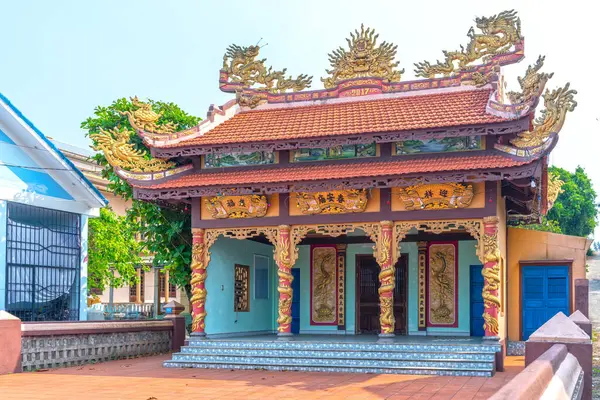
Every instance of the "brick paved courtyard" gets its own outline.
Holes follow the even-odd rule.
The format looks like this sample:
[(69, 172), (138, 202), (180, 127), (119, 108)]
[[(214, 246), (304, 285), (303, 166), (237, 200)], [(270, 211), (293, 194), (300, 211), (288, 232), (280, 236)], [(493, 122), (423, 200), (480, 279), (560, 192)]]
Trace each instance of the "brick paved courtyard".
[(168, 359), (168, 354), (145, 358), (115, 361), (69, 368), (0, 376), (0, 396), (3, 400), (14, 399), (125, 399), (142, 400), (227, 399), (231, 400), (274, 399), (428, 399), (486, 399), (522, 369), (523, 357), (508, 357), (506, 372), (498, 373), (492, 378), (446, 377), (423, 377), (419, 376), (321, 373), (213, 370), (195, 369), (166, 369), (161, 366), (162, 361)]

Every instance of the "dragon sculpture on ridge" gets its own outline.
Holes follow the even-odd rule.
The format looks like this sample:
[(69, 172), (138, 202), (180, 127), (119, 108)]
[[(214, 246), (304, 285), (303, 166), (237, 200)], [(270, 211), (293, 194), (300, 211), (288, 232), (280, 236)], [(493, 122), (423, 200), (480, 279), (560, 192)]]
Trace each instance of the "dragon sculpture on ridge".
[(475, 19), (476, 27), (482, 32), (477, 34), (472, 26), (466, 35), (471, 39), (466, 48), (461, 45), (460, 51), (443, 51), (445, 61), (437, 61), (434, 65), (427, 61), (415, 63), (415, 72), (417, 76), (430, 79), (440, 75), (446, 77), (467, 69), (472, 62), (481, 59), (485, 62), (489, 61), (493, 56), (507, 53), (512, 46), (522, 41), (520, 20), (514, 10), (502, 12), (489, 18), (483, 17)]

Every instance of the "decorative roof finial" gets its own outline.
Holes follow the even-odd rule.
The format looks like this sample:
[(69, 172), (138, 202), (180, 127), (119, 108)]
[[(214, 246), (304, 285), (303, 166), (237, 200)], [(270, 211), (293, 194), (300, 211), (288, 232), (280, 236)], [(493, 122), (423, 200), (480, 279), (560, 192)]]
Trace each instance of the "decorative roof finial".
[(475, 19), (476, 26), (483, 33), (475, 33), (474, 28), (470, 28), (467, 35), (471, 40), (465, 49), (461, 44), (461, 51), (442, 51), (446, 59), (442, 62), (438, 60), (435, 65), (425, 61), (415, 64), (415, 72), (417, 76), (428, 78), (434, 78), (438, 75), (448, 76), (467, 69), (471, 63), (480, 59), (486, 62), (490, 61), (494, 56), (507, 53), (512, 46), (522, 41), (520, 21), (515, 10), (502, 12), (489, 18), (483, 17)]
[(530, 65), (527, 69), (524, 77), (518, 77), (518, 81), (521, 88), (521, 92), (517, 92), (511, 91), (507, 93), (507, 95), (512, 104), (523, 103), (530, 100), (534, 96), (539, 96), (542, 92), (547, 82), (553, 75), (553, 73), (539, 73), (539, 71), (543, 66), (545, 56), (540, 55), (534, 65)]
[(393, 62), (396, 55), (397, 46), (392, 43), (383, 42), (376, 48), (376, 42), (379, 35), (371, 28), (366, 29), (361, 24), (361, 31), (356, 30), (350, 33), (351, 39), (347, 39), (349, 51), (341, 47), (329, 54), (329, 59), (332, 69), (325, 71), (332, 76), (321, 79), (324, 84), (325, 88), (335, 87), (338, 82), (349, 79), (359, 77), (376, 77), (383, 78), (389, 82), (396, 82), (400, 81), (403, 70), (396, 70), (400, 62)]

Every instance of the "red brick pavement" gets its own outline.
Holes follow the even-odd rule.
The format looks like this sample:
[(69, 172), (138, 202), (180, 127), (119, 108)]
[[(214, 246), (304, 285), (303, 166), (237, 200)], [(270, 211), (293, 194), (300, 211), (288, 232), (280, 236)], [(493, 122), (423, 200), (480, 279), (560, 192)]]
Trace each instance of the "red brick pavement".
[(262, 399), (300, 400), (319, 399), (387, 399), (391, 400), (410, 399), (485, 399), (495, 392), (523, 368), (523, 357), (507, 357), (506, 372), (498, 373), (492, 378), (464, 377), (428, 377), (408, 375), (389, 375), (322, 373), (217, 370), (195, 369), (168, 369), (162, 367), (162, 361), (169, 358), (168, 354), (145, 358), (115, 361), (69, 368), (0, 376), (0, 399), (6, 400), (13, 399), (92, 399), (96, 400), (111, 399), (158, 400), (211, 399), (245, 400)]

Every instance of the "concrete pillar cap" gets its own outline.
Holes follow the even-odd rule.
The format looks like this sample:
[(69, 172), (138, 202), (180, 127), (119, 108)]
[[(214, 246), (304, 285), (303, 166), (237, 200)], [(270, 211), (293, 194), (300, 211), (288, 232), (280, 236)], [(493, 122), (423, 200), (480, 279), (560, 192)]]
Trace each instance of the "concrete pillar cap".
[(569, 316), (569, 319), (575, 323), (590, 323), (590, 321), (580, 310), (576, 310), (574, 313)]
[(529, 336), (528, 342), (543, 342), (566, 343), (591, 343), (590, 337), (578, 326), (563, 313), (559, 312)]
[(19, 318), (3, 310), (0, 310), (0, 320), (20, 320)]
[(185, 310), (185, 307), (180, 303), (174, 300), (172, 300), (167, 303), (163, 305), (163, 309), (167, 315), (178, 315)]

